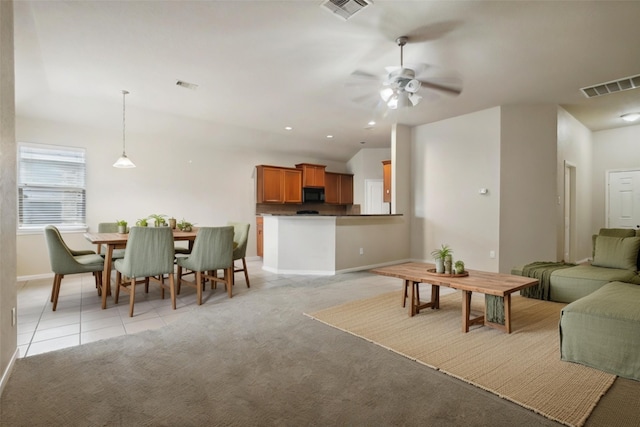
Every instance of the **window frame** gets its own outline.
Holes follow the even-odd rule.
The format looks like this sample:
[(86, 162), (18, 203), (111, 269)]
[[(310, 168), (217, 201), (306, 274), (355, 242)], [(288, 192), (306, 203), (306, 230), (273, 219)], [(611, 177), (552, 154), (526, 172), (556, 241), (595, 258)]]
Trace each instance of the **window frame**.
[[(16, 183), (17, 191), (17, 234), (38, 234), (42, 232), (45, 226), (51, 224), (56, 226), (61, 232), (82, 232), (88, 230), (87, 221), (87, 209), (86, 205), (87, 195), (87, 168), (86, 149), (81, 147), (25, 142), (18, 142), (17, 153)], [(74, 153), (71, 158), (82, 159), (78, 162), (78, 168), (72, 167), (68, 169), (72, 174), (72, 182), (64, 183), (58, 182), (48, 185), (41, 182), (22, 182), (26, 171), (23, 167), (26, 159), (23, 150), (26, 146), (42, 150), (49, 150), (61, 156), (57, 161), (62, 165), (63, 163), (70, 164), (71, 162), (64, 160), (64, 152)], [(75, 211), (79, 221), (64, 223), (64, 207), (61, 205), (60, 212), (51, 211), (52, 219), (41, 222), (32, 222), (24, 223), (25, 214), (25, 200), (22, 194), (30, 189), (40, 193), (45, 196), (57, 193), (65, 193), (58, 196), (61, 204), (65, 202), (65, 196), (73, 198), (74, 193), (83, 200), (79, 202), (72, 202), (68, 205)], [(61, 221), (55, 221), (54, 217), (58, 213)], [(36, 212), (38, 207), (32, 207), (29, 211)], [(47, 159), (35, 159), (45, 163)], [(51, 178), (55, 178), (55, 171), (53, 171)], [(63, 164), (62, 168), (69, 168)], [(32, 173), (36, 168), (31, 168)]]

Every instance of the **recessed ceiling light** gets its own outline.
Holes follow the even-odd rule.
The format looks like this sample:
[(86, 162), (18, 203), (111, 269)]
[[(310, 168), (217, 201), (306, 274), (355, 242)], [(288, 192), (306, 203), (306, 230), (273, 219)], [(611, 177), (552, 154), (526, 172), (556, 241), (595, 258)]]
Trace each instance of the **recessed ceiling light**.
[(636, 120), (640, 119), (640, 113), (636, 112), (634, 113), (629, 113), (621, 115), (621, 117), (624, 121), (631, 122), (638, 121)]
[(331, 139), (333, 138), (333, 135), (327, 135), (326, 138)]
[(288, 131), (291, 131), (293, 128), (289, 126), (286, 126), (284, 129)]
[(368, 125), (372, 126), (376, 124), (377, 123), (373, 120), (372, 120), (368, 122)]

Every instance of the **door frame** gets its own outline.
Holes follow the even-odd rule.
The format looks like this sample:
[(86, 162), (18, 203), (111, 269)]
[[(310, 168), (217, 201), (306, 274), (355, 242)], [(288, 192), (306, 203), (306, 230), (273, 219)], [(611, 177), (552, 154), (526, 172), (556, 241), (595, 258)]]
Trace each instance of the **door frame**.
[(563, 260), (566, 262), (575, 262), (577, 247), (577, 234), (576, 229), (577, 225), (576, 204), (576, 186), (577, 167), (574, 163), (564, 160), (564, 190), (563, 213)]

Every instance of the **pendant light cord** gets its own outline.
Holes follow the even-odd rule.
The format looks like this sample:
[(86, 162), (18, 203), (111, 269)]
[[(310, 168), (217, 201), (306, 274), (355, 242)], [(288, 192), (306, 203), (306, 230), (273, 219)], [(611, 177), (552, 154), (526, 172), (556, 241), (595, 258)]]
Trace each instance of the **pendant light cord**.
[(125, 90), (122, 90), (123, 98), (123, 156), (127, 155), (126, 154), (125, 147), (125, 116), (126, 118), (125, 111), (125, 98), (128, 93), (129, 95), (129, 92)]

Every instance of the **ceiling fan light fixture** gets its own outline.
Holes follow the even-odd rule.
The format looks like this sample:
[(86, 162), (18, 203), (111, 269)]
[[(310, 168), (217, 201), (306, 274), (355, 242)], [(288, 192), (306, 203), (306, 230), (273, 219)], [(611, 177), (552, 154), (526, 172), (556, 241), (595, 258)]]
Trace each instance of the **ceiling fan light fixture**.
[(420, 81), (415, 79), (411, 79), (406, 83), (405, 87), (405, 91), (414, 94), (419, 90), (421, 86), (421, 82)]
[(380, 95), (382, 99), (385, 103), (388, 103), (393, 95), (394, 95), (394, 90), (389, 87), (385, 87), (380, 90)]
[(415, 106), (419, 104), (423, 97), (414, 93), (410, 93), (408, 97), (411, 102), (412, 106)]
[(640, 112), (636, 112), (632, 113), (627, 113), (620, 116), (624, 121), (630, 122), (634, 122), (640, 119)]

